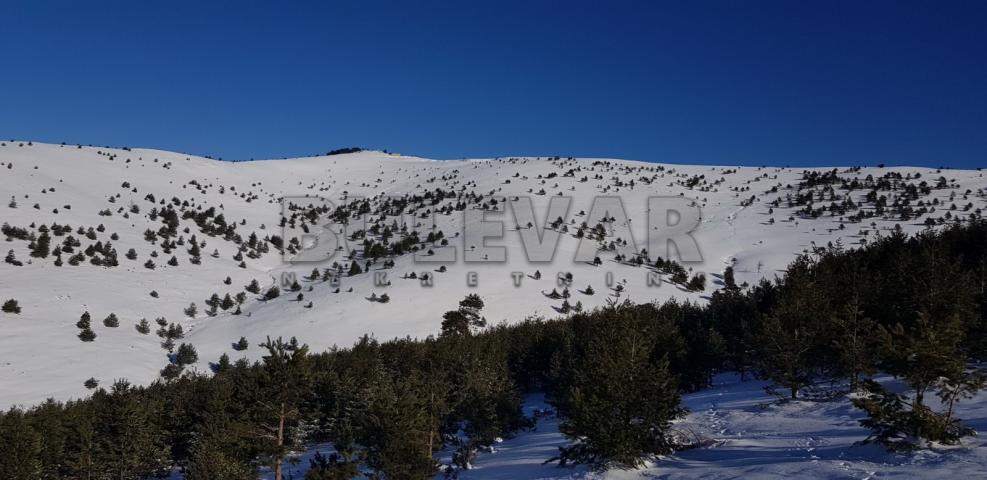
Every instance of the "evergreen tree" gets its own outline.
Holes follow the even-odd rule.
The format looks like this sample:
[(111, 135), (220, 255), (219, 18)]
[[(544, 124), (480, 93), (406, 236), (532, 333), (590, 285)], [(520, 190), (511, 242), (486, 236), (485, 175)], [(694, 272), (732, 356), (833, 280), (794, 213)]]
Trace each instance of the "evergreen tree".
[(215, 444), (224, 443), (220, 438), (223, 432), (212, 433), (200, 440), (193, 450), (184, 478), (188, 480), (249, 480), (258, 478), (257, 473), (253, 467), (246, 463), (232, 458)]
[(229, 404), (234, 401), (232, 389), (228, 388), (224, 380), (220, 380), (218, 387), (208, 390), (203, 407), (204, 422), (190, 448), (190, 457), (185, 473), (186, 480), (252, 480), (258, 477), (256, 469), (245, 460), (247, 450), (239, 433), (242, 427), (225, 412)]
[(135, 327), (138, 332), (144, 335), (150, 334), (150, 326), (146, 318), (142, 318), (136, 325)]
[(624, 313), (617, 309), (610, 309), (603, 318), (585, 331), (585, 350), (580, 351), (574, 360), (572, 373), (565, 389), (566, 401), (557, 403), (562, 420), (560, 431), (573, 441), (572, 445), (560, 448), (559, 464), (582, 463), (636, 467), (649, 455), (668, 453), (673, 448), (667, 437), (670, 421), (681, 412), (674, 374), (670, 373), (667, 355), (654, 360), (654, 343), (647, 331), (643, 331), (631, 312)]
[(943, 379), (956, 379), (961, 377), (965, 371), (966, 363), (960, 349), (963, 339), (961, 323), (957, 314), (937, 318), (923, 310), (918, 313), (913, 324), (908, 327), (898, 324), (889, 329), (884, 329), (883, 365), (888, 372), (901, 376), (913, 391), (912, 400), (914, 408), (924, 405), (925, 394)]
[(76, 324), (77, 328), (83, 329), (87, 329), (91, 327), (91, 316), (87, 310), (80, 316), (80, 320)]
[(0, 470), (3, 474), (3, 479), (18, 480), (35, 480), (40, 478), (41, 466), (39, 459), (41, 452), (41, 440), (40, 436), (31, 425), (29, 420), (21, 410), (12, 409), (4, 413), (0, 413)]
[(691, 291), (701, 291), (705, 290), (706, 280), (704, 274), (698, 273), (692, 277), (687, 286), (687, 289)]
[(261, 457), (273, 468), (275, 480), (283, 480), (283, 462), (285, 456), (298, 440), (295, 434), (302, 410), (311, 395), (312, 369), (307, 345), (299, 345), (296, 339), (285, 342), (280, 338), (273, 341), (269, 338), (260, 346), (268, 351), (255, 375), (253, 387), (254, 407), (252, 414), (256, 431), (256, 437), (261, 453)]
[(12, 265), (17, 266), (23, 266), (22, 262), (18, 261), (16, 258), (13, 250), (9, 250), (9, 251), (5, 258), (5, 262)]
[(820, 366), (830, 364), (819, 348), (825, 344), (822, 332), (825, 325), (818, 319), (826, 317), (826, 309), (821, 305), (819, 292), (814, 283), (801, 272), (794, 276), (787, 279), (785, 287), (789, 292), (772, 311), (761, 320), (757, 342), (759, 349), (759, 368), (762, 374), (787, 390), (790, 398), (794, 400), (802, 388), (812, 384), (820, 374)]
[(224, 372), (229, 371), (233, 366), (228, 354), (224, 352), (220, 357), (216, 364), (211, 365), (213, 372), (218, 374)]
[(1, 310), (6, 313), (12, 313), (17, 314), (21, 313), (21, 308), (18, 303), (17, 299), (9, 299), (5, 301), (0, 309)]
[(90, 479), (99, 478), (99, 467), (97, 457), (96, 431), (93, 401), (66, 412), (67, 422), (70, 426), (65, 443), (65, 461), (62, 467), (69, 478), (80, 478)]
[(198, 357), (196, 349), (191, 345), (183, 342), (177, 349), (174, 360), (176, 364), (182, 366), (194, 364), (198, 361)]
[(443, 315), (442, 330), (442, 336), (449, 336), (453, 335), (464, 336), (470, 336), (473, 328), (481, 328), (485, 326), (486, 322), (485, 318), (481, 317), (480, 312), (484, 306), (482, 299), (477, 294), (468, 294), (459, 304), (459, 309), (447, 312)]
[(78, 334), (78, 338), (84, 342), (90, 342), (95, 341), (96, 335), (92, 329), (88, 328), (81, 329), (83, 330)]
[(861, 375), (869, 375), (876, 371), (878, 343), (873, 334), (877, 328), (876, 322), (865, 316), (860, 309), (859, 297), (854, 295), (844, 307), (842, 312), (833, 319), (833, 323), (836, 328), (837, 336), (834, 342), (834, 347), (838, 350), (842, 373), (849, 377), (849, 384), (851, 391), (855, 391), (859, 385)]
[(758, 316), (754, 304), (751, 300), (751, 296), (760, 296), (764, 291), (764, 287), (772, 291), (773, 285), (769, 283), (762, 283), (754, 288), (749, 295), (743, 295), (737, 290), (724, 289), (713, 292), (709, 306), (709, 312), (710, 320), (724, 339), (724, 362), (729, 368), (738, 372), (743, 381), (752, 360), (756, 346), (755, 334), (759, 329), (756, 320)]
[[(178, 379), (181, 375), (184, 369), (184, 366), (173, 363), (168, 363), (159, 373), (162, 379), (169, 382)], [(170, 352), (173, 348), (174, 342), (169, 339), (161, 345), (166, 348)]]
[(155, 411), (161, 407), (160, 401), (136, 391), (125, 381), (117, 381), (109, 393), (99, 389), (93, 396), (96, 420), (96, 430), (97, 462), (105, 466), (106, 477), (129, 479), (145, 478), (163, 473), (168, 465), (168, 457), (159, 425), (154, 417)]
[(30, 256), (38, 258), (46, 258), (50, 252), (50, 244), (51, 238), (47, 231), (43, 231), (34, 243), (34, 247), (32, 250)]
[(227, 293), (223, 298), (219, 306), (225, 311), (236, 305), (229, 293)]
[(723, 277), (725, 288), (732, 291), (735, 291), (739, 289), (736, 283), (735, 279), (734, 270), (732, 266), (727, 266), (724, 272)]
[(280, 296), (280, 290), (277, 286), (273, 286), (265, 292), (264, 297), (265, 300), (271, 300)]
[(438, 465), (432, 456), (438, 445), (430, 434), (438, 429), (436, 418), (430, 415), (430, 398), (420, 393), (424, 388), (419, 374), (394, 378), (387, 376), (377, 381), (373, 387), (372, 400), (366, 415), (361, 416), (362, 425), (359, 443), (366, 448), (366, 464), (374, 473), (373, 478), (430, 479), (437, 473)]

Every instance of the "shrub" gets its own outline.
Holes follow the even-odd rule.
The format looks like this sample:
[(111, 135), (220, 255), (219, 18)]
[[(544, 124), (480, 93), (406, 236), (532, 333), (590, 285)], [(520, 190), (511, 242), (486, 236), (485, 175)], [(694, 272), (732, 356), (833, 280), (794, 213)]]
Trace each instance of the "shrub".
[(18, 314), (21, 312), (21, 308), (18, 303), (17, 299), (10, 299), (3, 303), (2, 308), (0, 308), (3, 312), (10, 313)]

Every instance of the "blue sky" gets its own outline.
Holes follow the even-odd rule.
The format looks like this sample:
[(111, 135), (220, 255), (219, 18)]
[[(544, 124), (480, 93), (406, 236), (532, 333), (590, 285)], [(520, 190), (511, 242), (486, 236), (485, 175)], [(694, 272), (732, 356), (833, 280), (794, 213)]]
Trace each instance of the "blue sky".
[(4, 2), (0, 16), (0, 138), (168, 149), (229, 159), (274, 158), (311, 154), (351, 145), (438, 158), (538, 155), (601, 156), (665, 162), (763, 165), (906, 164), (960, 167), (987, 167), (987, 2), (832, 1), (820, 2), (725, 1), (571, 2), (509, 1), (296, 3), (292, 2)]

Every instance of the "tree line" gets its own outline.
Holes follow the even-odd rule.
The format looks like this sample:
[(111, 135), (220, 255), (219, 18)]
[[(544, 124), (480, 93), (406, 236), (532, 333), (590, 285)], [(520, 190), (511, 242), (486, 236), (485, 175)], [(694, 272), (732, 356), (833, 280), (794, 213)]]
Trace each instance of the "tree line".
[[(968, 366), (987, 353), (985, 294), (987, 279), (987, 222), (979, 220), (907, 237), (898, 229), (861, 249), (847, 250), (835, 243), (798, 257), (781, 277), (751, 286), (736, 285), (731, 268), (722, 275), (723, 286), (706, 303), (618, 304), (557, 319), (530, 319), (519, 323), (484, 327), (481, 298), (472, 295), (444, 317), (438, 337), (378, 341), (365, 335), (351, 347), (313, 353), (295, 339), (267, 339), (263, 358), (255, 362), (220, 357), (211, 375), (189, 372), (143, 387), (120, 380), (85, 399), (62, 402), (51, 400), (26, 410), (14, 408), (0, 415), (0, 469), (8, 479), (139, 479), (181, 469), (187, 479), (250, 479), (265, 465), (279, 478), (286, 454), (320, 442), (333, 445), (332, 451), (312, 459), (308, 480), (354, 478), (398, 479), (429, 478), (444, 469), (450, 476), (469, 465), (484, 447), (532, 426), (521, 410), (524, 394), (542, 392), (561, 420), (560, 429), (570, 441), (553, 460), (561, 465), (636, 466), (655, 455), (691, 447), (672, 435), (672, 422), (685, 413), (678, 396), (710, 386), (715, 373), (729, 371), (770, 381), (780, 401), (821, 401), (856, 391), (853, 402), (868, 415), (862, 423), (874, 433), (862, 441), (876, 441), (892, 449), (920, 448), (929, 442), (954, 443), (973, 432), (955, 417), (954, 405), (984, 387), (983, 375)], [(908, 385), (909, 391), (894, 394), (870, 378), (877, 372), (891, 373)], [(442, 449), (453, 451), (451, 463), (441, 466), (435, 456)]]

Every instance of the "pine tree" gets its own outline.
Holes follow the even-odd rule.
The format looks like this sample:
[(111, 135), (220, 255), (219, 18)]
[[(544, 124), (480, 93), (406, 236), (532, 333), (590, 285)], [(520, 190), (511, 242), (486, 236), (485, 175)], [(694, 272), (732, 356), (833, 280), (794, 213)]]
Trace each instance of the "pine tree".
[(83, 329), (87, 329), (91, 327), (91, 316), (87, 310), (80, 316), (80, 320), (76, 324), (77, 328)]
[[(168, 363), (159, 373), (162, 379), (169, 382), (178, 379), (181, 375), (184, 369), (184, 367), (180, 365), (172, 363)], [(173, 346), (173, 342), (169, 339), (165, 341)], [(170, 347), (166, 349), (170, 351), (173, 349)]]
[(734, 291), (739, 290), (735, 280), (734, 270), (732, 266), (727, 266), (724, 272), (723, 277), (725, 288), (729, 290)]
[(146, 318), (142, 318), (136, 325), (135, 327), (138, 332), (144, 335), (150, 334), (150, 326)]
[(214, 309), (218, 307), (221, 302), (220, 298), (217, 293), (213, 293), (208, 299), (204, 301), (206, 305)]
[(486, 324), (486, 320), (480, 316), (480, 312), (484, 306), (482, 299), (477, 294), (468, 294), (459, 304), (459, 309), (447, 312), (443, 315), (442, 330), (442, 336), (470, 336), (473, 328), (483, 328)]
[(182, 366), (194, 364), (198, 361), (198, 355), (196, 349), (191, 345), (183, 342), (178, 348), (175, 355), (174, 360), (175, 363)]
[(220, 357), (217, 363), (211, 366), (213, 372), (217, 374), (228, 371), (233, 368), (232, 363), (228, 354), (224, 352)]
[(78, 334), (78, 338), (84, 342), (91, 342), (95, 340), (96, 334), (89, 328), (85, 328)]
[(821, 366), (829, 363), (821, 347), (825, 345), (825, 338), (822, 334), (825, 324), (818, 319), (829, 317), (820, 299), (820, 293), (812, 281), (801, 272), (786, 279), (787, 294), (772, 311), (761, 320), (757, 341), (759, 360), (759, 368), (762, 374), (787, 390), (791, 399), (796, 399), (802, 388), (813, 383), (820, 373)]
[(842, 312), (832, 320), (838, 332), (833, 346), (838, 350), (842, 372), (849, 377), (849, 385), (852, 392), (858, 389), (861, 375), (873, 374), (876, 370), (878, 344), (873, 334), (877, 329), (877, 324), (861, 312), (859, 297), (855, 294), (844, 307)]
[(270, 465), (274, 473), (275, 480), (283, 480), (283, 460), (296, 439), (294, 431), (301, 416), (301, 410), (311, 394), (312, 368), (307, 345), (299, 345), (296, 339), (285, 342), (280, 338), (273, 341), (269, 338), (260, 346), (268, 350), (255, 377), (253, 390), (255, 407), (252, 413), (256, 428), (256, 438), (262, 452), (262, 456)]
[(46, 258), (50, 252), (50, 242), (51, 238), (46, 230), (41, 234), (35, 242), (34, 247), (30, 255), (37, 258)]
[(699, 273), (692, 277), (687, 286), (687, 289), (691, 291), (701, 291), (705, 290), (706, 280), (704, 274)]
[(16, 258), (13, 250), (10, 250), (5, 258), (5, 262), (12, 265), (17, 266), (23, 266), (22, 262), (18, 261)]
[(256, 470), (250, 465), (233, 457), (230, 453), (232, 441), (228, 439), (229, 429), (212, 425), (220, 422), (210, 421), (206, 427), (204, 432), (192, 448), (191, 455), (185, 474), (185, 480), (252, 480), (258, 477)]
[(3, 474), (3, 479), (18, 480), (35, 480), (40, 478), (41, 466), (39, 459), (42, 446), (40, 435), (35, 431), (26, 415), (20, 410), (15, 408), (4, 413), (0, 412), (0, 470)]
[(223, 298), (220, 304), (220, 308), (225, 311), (233, 307), (235, 303), (231, 297), (228, 292)]
[(104, 326), (111, 328), (115, 328), (119, 326), (119, 319), (114, 313), (110, 313), (103, 321)]
[(4, 312), (17, 314), (21, 313), (21, 308), (18, 303), (17, 299), (10, 299), (5, 301), (0, 309)]
[(267, 300), (271, 300), (280, 296), (280, 290), (277, 286), (273, 286), (265, 292), (264, 299)]
[(434, 451), (439, 445), (429, 433), (438, 430), (438, 417), (431, 415), (431, 396), (422, 394), (426, 389), (419, 374), (412, 375), (392, 378), (387, 374), (372, 385), (371, 403), (366, 414), (361, 416), (359, 444), (366, 448), (366, 464), (375, 474), (374, 478), (428, 479), (433, 477), (439, 468), (433, 457)]
[(923, 406), (926, 393), (944, 379), (958, 379), (963, 375), (966, 365), (961, 349), (963, 338), (962, 326), (958, 315), (934, 316), (923, 310), (917, 313), (914, 323), (908, 327), (898, 324), (889, 329), (882, 329), (884, 341), (883, 354), (883, 366), (890, 373), (901, 376), (913, 391), (912, 399), (913, 407)]
[(767, 289), (773, 291), (774, 285), (766, 281), (753, 288), (751, 296), (741, 294), (739, 290), (724, 289), (713, 292), (709, 306), (710, 319), (717, 331), (722, 335), (724, 342), (724, 360), (727, 367), (739, 372), (741, 380), (745, 379), (755, 350), (754, 346), (758, 344), (755, 338), (759, 329), (756, 320), (758, 316), (751, 297), (755, 295), (759, 295)]
[(93, 401), (95, 405), (96, 425), (97, 458), (106, 468), (106, 472), (116, 478), (144, 478), (163, 473), (168, 465), (168, 457), (159, 423), (155, 422), (154, 413), (160, 406), (160, 400), (136, 391), (126, 381), (117, 381), (108, 393), (99, 390), (94, 394)]
[(574, 443), (560, 449), (559, 464), (566, 465), (571, 463), (610, 464), (627, 467), (637, 467), (649, 455), (668, 453), (672, 448), (667, 438), (670, 421), (680, 413), (678, 388), (666, 355), (655, 360), (653, 337), (638, 326), (633, 317), (611, 308), (602, 320), (584, 331), (586, 347), (574, 360), (573, 371), (565, 389), (566, 402), (558, 402), (559, 412), (563, 420), (559, 430)]

